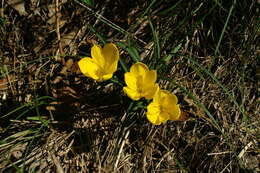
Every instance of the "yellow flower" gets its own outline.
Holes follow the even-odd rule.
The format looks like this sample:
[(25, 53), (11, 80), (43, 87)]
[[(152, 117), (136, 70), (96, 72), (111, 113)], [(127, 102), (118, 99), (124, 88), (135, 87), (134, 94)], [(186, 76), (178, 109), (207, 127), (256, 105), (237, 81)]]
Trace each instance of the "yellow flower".
[(93, 79), (99, 82), (112, 78), (113, 74), (117, 69), (117, 65), (119, 60), (119, 52), (115, 44), (109, 43), (102, 48), (102, 47), (98, 45), (94, 45), (91, 49), (91, 56), (92, 58), (89, 57), (83, 58), (78, 62), (79, 67), (81, 71), (84, 75)]
[(129, 97), (134, 100), (138, 100), (143, 97), (145, 97), (147, 99), (152, 99), (158, 87), (158, 83), (157, 85), (155, 82), (157, 78), (157, 72), (154, 70), (149, 70), (149, 68), (144, 64), (140, 62), (138, 62), (131, 66), (130, 71), (130, 72), (125, 73), (124, 77), (127, 86), (122, 88), (124, 89), (123, 90), (128, 96)]
[(148, 105), (147, 110), (147, 117), (150, 122), (155, 125), (160, 125), (160, 124), (165, 122), (168, 120), (178, 120), (180, 116), (181, 112), (181, 111), (178, 104), (177, 103), (178, 101), (177, 96), (171, 93), (166, 90), (162, 90), (158, 89), (156, 92), (152, 102)]

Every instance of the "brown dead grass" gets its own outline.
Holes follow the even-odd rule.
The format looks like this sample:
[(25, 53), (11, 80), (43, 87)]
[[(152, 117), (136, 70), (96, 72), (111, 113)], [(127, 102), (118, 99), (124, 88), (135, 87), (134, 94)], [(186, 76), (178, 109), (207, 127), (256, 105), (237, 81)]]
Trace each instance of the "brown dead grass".
[[(39, 133), (33, 133), (27, 129), (39, 129), (42, 123), (25, 118), (37, 115), (34, 109), (17, 119), (23, 110), (18, 111), (11, 115), (0, 120), (0, 138), (6, 142), (0, 144), (0, 170), (4, 172), (16, 172), (15, 166), (37, 172), (259, 172), (259, 100), (257, 96), (259, 75), (257, 71), (259, 64), (259, 51), (256, 24), (257, 2), (247, 3), (243, 9), (248, 12), (241, 15), (236, 10), (220, 47), (220, 53), (216, 57), (216, 63), (210, 71), (232, 94), (238, 104), (242, 106), (247, 117), (246, 121), (234, 102), (212, 78), (185, 57), (191, 58), (206, 68), (210, 65), (218, 39), (225, 21), (225, 17), (216, 20), (216, 15), (227, 15), (230, 6), (220, 7), (202, 21), (198, 23), (206, 12), (200, 10), (193, 16), (189, 14), (201, 2), (185, 3), (175, 9), (179, 15), (171, 15), (172, 11), (165, 15), (158, 14), (174, 2), (160, 3), (149, 10), (149, 17), (141, 17), (149, 5), (147, 1), (96, 1), (97, 7), (94, 11), (125, 30), (132, 35), (123, 34), (99, 20), (88, 8), (76, 1), (61, 1), (25, 1), (15, 6), (8, 1), (2, 1), (0, 17), (7, 20), (1, 25), (0, 72), (0, 115), (2, 116), (22, 105), (33, 102), (38, 97), (47, 95), (58, 99), (54, 101), (48, 100), (48, 105), (39, 106), (40, 115), (49, 120), (48, 126), (40, 128)], [(130, 102), (123, 94), (120, 87), (107, 83), (96, 83), (80, 74), (76, 63), (81, 55), (87, 56), (92, 43), (99, 41), (97, 34), (90, 30), (92, 26), (110, 41), (132, 42), (139, 51), (144, 62), (153, 64), (156, 50), (148, 20), (151, 20), (160, 38), (161, 57), (167, 56), (173, 48), (182, 42), (182, 47), (169, 62), (163, 64), (162, 68), (158, 70), (160, 75), (174, 80), (197, 98), (210, 112), (219, 125), (221, 131), (215, 128), (207, 114), (183, 89), (166, 80), (159, 80), (161, 86), (177, 94), (182, 108), (188, 118), (184, 121), (167, 123), (160, 126), (153, 126), (146, 121), (144, 109), (131, 114), (126, 111)], [(128, 60), (129, 54), (122, 50), (121, 58)], [(116, 72), (120, 79), (124, 75), (120, 72)], [(237, 8), (242, 4), (238, 3)]]

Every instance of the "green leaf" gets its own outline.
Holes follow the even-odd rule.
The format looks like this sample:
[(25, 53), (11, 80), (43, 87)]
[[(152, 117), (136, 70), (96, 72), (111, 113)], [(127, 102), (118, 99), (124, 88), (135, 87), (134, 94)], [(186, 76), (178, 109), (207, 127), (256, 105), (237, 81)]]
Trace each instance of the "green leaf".
[(82, 0), (82, 2), (91, 7), (94, 7), (94, 1), (92, 0)]
[(171, 50), (170, 54), (164, 57), (163, 59), (165, 62), (169, 62), (173, 56), (173, 54), (176, 54), (179, 50), (181, 48), (182, 44), (180, 42), (180, 44)]
[(132, 111), (136, 111), (141, 108), (142, 109), (146, 109), (146, 107), (142, 101), (137, 102), (136, 104), (132, 109)]
[(127, 51), (133, 60), (135, 62), (139, 62), (140, 60), (141, 59), (139, 54), (136, 48), (135, 47), (130, 45), (131, 46), (126, 45), (126, 44), (121, 42), (117, 42), (117, 45), (123, 49)]
[(0, 16), (0, 25), (3, 25), (6, 21), (6, 19), (5, 18), (1, 18)]

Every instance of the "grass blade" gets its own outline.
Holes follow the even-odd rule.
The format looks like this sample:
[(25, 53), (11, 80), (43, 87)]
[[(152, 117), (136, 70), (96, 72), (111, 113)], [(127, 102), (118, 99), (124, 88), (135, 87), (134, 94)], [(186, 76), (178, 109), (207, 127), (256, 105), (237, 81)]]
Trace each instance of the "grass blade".
[(214, 53), (214, 56), (212, 56), (212, 60), (210, 68), (213, 66), (214, 66), (215, 62), (215, 58), (218, 53), (219, 55), (219, 48), (225, 32), (229, 21), (230, 19), (230, 17), (232, 13), (236, 3), (236, 0), (234, 0), (229, 11), (229, 13), (223, 28), (218, 42)]
[(208, 70), (198, 63), (198, 62), (191, 58), (185, 56), (185, 58), (189, 60), (194, 64), (198, 66), (199, 68), (200, 69), (209, 76), (210, 76), (215, 83), (222, 88), (222, 89), (234, 103), (240, 111), (242, 113), (243, 117), (244, 120), (248, 119), (246, 114), (245, 113), (245, 112), (238, 103), (234, 97), (222, 83)]

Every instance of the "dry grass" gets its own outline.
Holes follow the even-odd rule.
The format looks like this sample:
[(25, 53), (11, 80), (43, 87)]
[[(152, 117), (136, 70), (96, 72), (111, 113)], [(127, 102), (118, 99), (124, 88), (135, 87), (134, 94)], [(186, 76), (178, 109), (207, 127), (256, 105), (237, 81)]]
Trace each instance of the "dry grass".
[[(7, 172), (208, 172), (260, 172), (259, 134), (259, 83), (259, 22), (257, 14), (259, 10), (259, 2), (235, 1), (226, 4), (218, 0), (210, 2), (194, 1), (130, 1), (102, 1), (94, 0), (95, 8), (84, 5), (83, 1), (56, 0), (47, 2), (32, 0), (13, 4), (9, 1), (1, 1), (0, 10), (0, 153), (0, 172)], [(122, 92), (122, 87), (118, 84), (109, 82), (97, 83), (83, 76), (79, 71), (76, 62), (83, 56), (89, 56), (89, 50), (93, 43), (101, 43), (105, 41), (116, 42), (121, 48), (121, 59), (129, 66), (139, 57), (134, 53), (137, 51), (142, 61), (158, 71), (160, 86), (171, 91), (177, 95), (182, 109), (186, 117), (183, 121), (171, 122), (158, 126), (150, 125), (145, 116), (145, 109), (137, 108), (137, 104), (130, 101)], [(115, 75), (119, 81), (123, 79), (123, 68), (121, 65)]]

